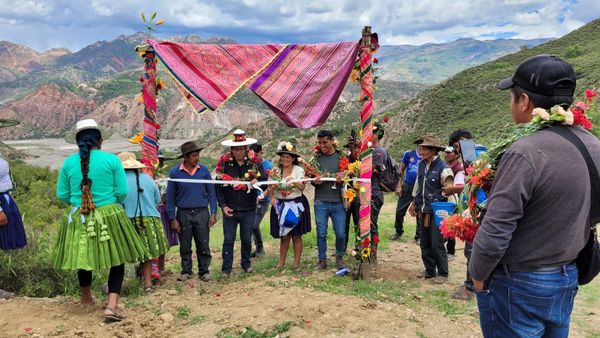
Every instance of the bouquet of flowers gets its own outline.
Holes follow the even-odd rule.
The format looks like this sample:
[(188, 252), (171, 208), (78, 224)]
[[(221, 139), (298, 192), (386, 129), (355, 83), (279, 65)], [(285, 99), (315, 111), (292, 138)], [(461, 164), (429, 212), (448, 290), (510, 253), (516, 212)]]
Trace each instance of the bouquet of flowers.
[[(217, 179), (225, 181), (247, 181), (249, 182), (255, 179), (259, 179), (261, 175), (256, 165), (258, 161), (254, 152), (251, 150), (247, 152), (247, 155), (244, 159), (244, 165), (250, 165), (251, 169), (250, 169), (241, 177), (233, 177), (229, 175), (224, 173), (225, 166), (233, 166), (235, 159), (231, 153), (227, 153), (220, 156), (215, 169)], [(249, 185), (245, 184), (236, 184), (232, 186), (234, 190), (247, 190)]]
[(274, 190), (280, 193), (282, 197), (286, 197), (288, 196), (296, 189), (294, 185), (285, 183), (278, 168), (272, 168), (269, 174), (272, 180), (280, 181), (280, 184), (276, 184), (272, 185)]

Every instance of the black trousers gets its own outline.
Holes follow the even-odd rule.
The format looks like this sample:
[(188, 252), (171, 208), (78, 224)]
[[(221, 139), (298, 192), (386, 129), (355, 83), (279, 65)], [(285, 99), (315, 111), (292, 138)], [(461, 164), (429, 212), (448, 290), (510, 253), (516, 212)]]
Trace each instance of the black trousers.
[(179, 235), (182, 274), (193, 275), (192, 250), (192, 238), (196, 247), (196, 254), (198, 262), (198, 272), (199, 276), (209, 273), (209, 267), (212, 259), (209, 246), (209, 235), (210, 233), (208, 224), (210, 216), (207, 207), (202, 208), (190, 209), (183, 209), (179, 208), (177, 211), (177, 219), (180, 225), (181, 231)]
[[(402, 188), (402, 196), (398, 200), (396, 209), (395, 220), (395, 230), (398, 235), (402, 235), (404, 232), (403, 226), (405, 217), (409, 207), (414, 198), (412, 196), (412, 192), (415, 185), (410, 185), (405, 183)], [(415, 226), (415, 234), (414, 238), (419, 240), (420, 236), (420, 230), (419, 226)]]
[(444, 240), (439, 228), (435, 224), (433, 220), (433, 214), (425, 214), (419, 213), (418, 217), (421, 217), (420, 245), (422, 254), (422, 258), (426, 271), (426, 275), (431, 277), (438, 276), (448, 277), (448, 261), (446, 249), (444, 246)]
[(353, 235), (350, 234), (350, 223), (352, 218), (353, 225), (356, 227), (359, 225), (360, 217), (359, 213), (360, 211), (360, 202), (358, 198), (355, 198), (352, 202), (349, 208), (346, 212), (345, 231), (346, 229), (345, 251), (347, 250), (349, 238), (355, 239), (356, 237), (355, 231), (352, 232)]
[[(371, 236), (373, 239), (373, 236), (378, 235), (378, 220), (380, 212), (384, 202), (383, 198), (383, 194), (379, 195), (372, 195), (371, 198)], [(375, 246), (375, 242), (371, 245)]]
[[(108, 287), (109, 293), (113, 293), (120, 294), (125, 272), (124, 264), (119, 265), (111, 267), (110, 270), (108, 280)], [(78, 278), (80, 287), (87, 287), (91, 286), (92, 282), (92, 271), (82, 270), (78, 270)]]

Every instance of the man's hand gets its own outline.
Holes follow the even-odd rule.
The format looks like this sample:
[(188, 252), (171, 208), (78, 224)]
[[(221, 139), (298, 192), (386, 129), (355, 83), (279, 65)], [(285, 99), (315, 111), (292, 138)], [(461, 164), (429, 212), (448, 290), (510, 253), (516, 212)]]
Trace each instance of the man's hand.
[(221, 210), (223, 210), (223, 214), (227, 217), (232, 217), (233, 215), (233, 209), (227, 206), (226, 206)]
[(402, 188), (403, 188), (402, 184), (399, 184), (397, 187), (395, 192), (396, 194), (399, 198), (402, 197), (403, 193), (402, 192)]
[(484, 281), (472, 279), (473, 284), (476, 291), (477, 292), (482, 292), (484, 287)]
[(210, 215), (208, 224), (209, 228), (213, 226), (217, 223), (217, 219), (216, 214), (211, 214), (213, 215)]
[(181, 230), (179, 223), (176, 219), (174, 219), (170, 221), (170, 228), (180, 234)]
[(2, 211), (0, 211), (0, 226), (5, 226), (8, 222), (8, 220), (6, 214)]
[(417, 216), (416, 215), (416, 206), (413, 200), (410, 205), (408, 210), (410, 215), (413, 217)]

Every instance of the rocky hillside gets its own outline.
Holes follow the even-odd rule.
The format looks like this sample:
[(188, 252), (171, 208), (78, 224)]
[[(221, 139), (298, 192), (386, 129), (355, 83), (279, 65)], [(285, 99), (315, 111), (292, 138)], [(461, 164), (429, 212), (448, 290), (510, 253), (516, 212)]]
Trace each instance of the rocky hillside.
[[(509, 93), (495, 89), (498, 81), (513, 74), (518, 64), (526, 58), (539, 54), (555, 54), (572, 63), (577, 74), (577, 88), (576, 95), (581, 99), (586, 88), (600, 89), (600, 48), (600, 18), (561, 38), (532, 48), (526, 48), (518, 52), (466, 70), (439, 84), (432, 87), (413, 99), (402, 109), (392, 111), (393, 115), (388, 129), (391, 131), (386, 143), (395, 154), (399, 154), (405, 149), (412, 147), (412, 141), (423, 132), (432, 132), (445, 140), (451, 131), (457, 128), (466, 128), (473, 131), (479, 141), (488, 145), (513, 126), (509, 110)], [(592, 117), (596, 125), (600, 125), (600, 112), (596, 111)]]

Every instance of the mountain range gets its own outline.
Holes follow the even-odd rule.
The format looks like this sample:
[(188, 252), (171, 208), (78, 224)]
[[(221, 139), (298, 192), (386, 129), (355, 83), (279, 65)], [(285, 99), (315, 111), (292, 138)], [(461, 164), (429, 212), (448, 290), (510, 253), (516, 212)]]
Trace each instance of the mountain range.
[[(95, 118), (115, 135), (128, 138), (139, 131), (144, 109), (136, 99), (140, 89), (138, 79), (142, 72), (142, 61), (133, 50), (149, 36), (145, 32), (131, 35), (123, 35), (112, 41), (100, 41), (75, 52), (62, 48), (39, 52), (25, 46), (0, 40), (0, 118), (19, 120), (20, 126), (0, 129), (0, 138), (5, 139), (63, 137), (71, 131), (76, 121), (82, 118)], [(379, 59), (375, 100), (379, 111), (398, 110), (409, 100), (428, 87), (468, 67), (482, 63), (519, 50), (540, 44), (547, 40), (497, 40), (481, 41), (470, 39), (461, 39), (447, 44), (428, 44), (420, 46), (382, 46), (376, 55)], [(162, 138), (195, 138), (210, 144), (234, 127), (252, 124), (272, 126), (279, 125), (268, 108), (251, 92), (242, 90), (220, 110), (199, 115), (191, 112), (171, 82), (167, 81), (167, 87), (159, 96), (159, 118)], [(358, 86), (347, 85), (332, 115), (331, 121), (356, 123)], [(203, 39), (193, 36), (173, 37), (172, 41), (192, 43), (235, 43), (233, 39), (223, 38)], [(160, 66), (157, 75), (165, 79), (170, 78)], [(256, 130), (260, 136), (267, 131)]]

